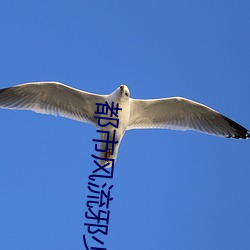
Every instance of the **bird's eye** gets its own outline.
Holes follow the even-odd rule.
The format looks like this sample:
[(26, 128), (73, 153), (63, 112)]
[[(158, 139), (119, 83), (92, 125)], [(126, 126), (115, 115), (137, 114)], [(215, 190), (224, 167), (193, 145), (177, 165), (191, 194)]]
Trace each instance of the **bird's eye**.
[(125, 92), (125, 95), (128, 96), (129, 96), (128, 92)]

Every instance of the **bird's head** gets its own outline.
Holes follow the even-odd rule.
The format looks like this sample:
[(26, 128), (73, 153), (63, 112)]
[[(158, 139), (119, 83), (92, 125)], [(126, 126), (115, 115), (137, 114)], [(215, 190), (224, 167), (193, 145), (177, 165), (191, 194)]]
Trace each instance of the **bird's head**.
[(130, 93), (128, 87), (125, 85), (121, 85), (112, 93), (111, 94), (109, 99), (111, 100), (109, 101), (124, 102), (122, 103), (127, 102), (129, 101)]
[(120, 84), (119, 90), (120, 88), (120, 92), (121, 98), (123, 98), (128, 99), (130, 96), (130, 92), (127, 86), (123, 84), (121, 86)]

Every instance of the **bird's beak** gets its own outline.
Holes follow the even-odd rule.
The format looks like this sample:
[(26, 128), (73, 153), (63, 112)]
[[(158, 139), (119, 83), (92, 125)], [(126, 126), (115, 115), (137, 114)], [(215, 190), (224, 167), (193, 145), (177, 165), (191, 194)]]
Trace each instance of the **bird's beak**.
[(124, 85), (120, 85), (120, 88), (123, 93), (124, 91)]

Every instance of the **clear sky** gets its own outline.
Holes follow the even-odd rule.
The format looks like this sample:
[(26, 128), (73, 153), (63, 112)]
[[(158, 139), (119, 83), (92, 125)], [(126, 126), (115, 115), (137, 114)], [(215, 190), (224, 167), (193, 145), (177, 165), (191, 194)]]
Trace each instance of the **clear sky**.
[[(86, 91), (103, 94), (109, 94), (123, 82), (129, 86), (132, 98), (153, 98), (181, 96), (203, 103), (217, 110), (246, 127), (250, 128), (249, 95), (250, 79), (249, 72), (250, 66), (249, 25), (250, 2), (246, 0), (176, 1), (123, 1), (79, 0), (65, 1), (45, 0), (41, 1), (21, 0), (0, 2), (0, 88), (32, 81), (58, 81)], [(108, 236), (99, 236), (108, 250), (146, 249), (173, 250), (221, 250), (250, 249), (250, 166), (249, 161), (250, 141), (226, 139), (199, 133), (161, 130), (136, 130), (127, 132), (121, 144), (114, 174)], [(5, 250), (84, 249), (82, 235), (86, 233), (85, 218), (88, 177), (93, 168), (94, 139), (98, 136), (94, 126), (59, 117), (41, 115), (28, 111), (0, 110), (0, 126), (1, 130), (0, 151), (0, 248)]]

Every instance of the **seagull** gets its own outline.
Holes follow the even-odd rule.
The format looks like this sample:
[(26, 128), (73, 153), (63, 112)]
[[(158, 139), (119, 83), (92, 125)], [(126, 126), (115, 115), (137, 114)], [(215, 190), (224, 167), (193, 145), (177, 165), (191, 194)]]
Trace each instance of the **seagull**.
[[(151, 129), (192, 130), (227, 138), (246, 139), (250, 137), (250, 131), (232, 120), (205, 105), (182, 97), (176, 97), (156, 99), (136, 99), (130, 98), (130, 91), (126, 85), (120, 85), (115, 91), (108, 95), (103, 95), (91, 93), (76, 89), (58, 82), (32, 82), (14, 86), (8, 88), (0, 89), (0, 108), (23, 110), (31, 110), (43, 114), (57, 115), (79, 121), (92, 124), (97, 128), (100, 133), (99, 155), (99, 163), (108, 165), (104, 167), (108, 168), (112, 166), (107, 162), (111, 159), (115, 161), (118, 153), (119, 146), (124, 135), (127, 130), (138, 129)], [(98, 120), (96, 109), (97, 103), (110, 105), (113, 103), (119, 104), (119, 125), (117, 129), (109, 123), (106, 127), (101, 126), (100, 119), (107, 117), (102, 114)], [(112, 143), (112, 148), (107, 142), (113, 136), (116, 143)]]

